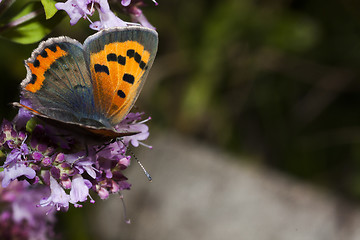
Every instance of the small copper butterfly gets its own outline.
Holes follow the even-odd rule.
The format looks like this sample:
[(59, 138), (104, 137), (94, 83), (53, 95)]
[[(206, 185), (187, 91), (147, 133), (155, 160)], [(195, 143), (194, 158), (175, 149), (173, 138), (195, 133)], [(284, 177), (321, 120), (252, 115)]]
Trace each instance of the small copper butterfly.
[(153, 63), (157, 50), (158, 36), (156, 31), (141, 26), (129, 26), (131, 27), (105, 29), (87, 38), (83, 45), (76, 40), (66, 37), (51, 38), (41, 43), (38, 48), (34, 50), (30, 58), (24, 62), (27, 69), (27, 75), (21, 84), (22, 96), (30, 102), (29, 106), (15, 102), (14, 105), (28, 110), (41, 119), (55, 126), (69, 130), (92, 138), (103, 139), (109, 139), (134, 134), (126, 132), (118, 132), (113, 128), (124, 119), (134, 104), (142, 88), (148, 73)]

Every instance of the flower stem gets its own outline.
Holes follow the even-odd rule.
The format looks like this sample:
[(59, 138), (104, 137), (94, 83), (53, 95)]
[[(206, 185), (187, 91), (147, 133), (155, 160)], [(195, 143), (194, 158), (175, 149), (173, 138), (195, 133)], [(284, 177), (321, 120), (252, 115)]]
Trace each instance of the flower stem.
[(4, 1), (0, 1), (0, 15), (1, 15), (16, 1), (14, 0), (2, 0)]
[(9, 23), (4, 25), (5, 26), (0, 27), (0, 32), (2, 32), (10, 28), (13, 28), (26, 22), (36, 17), (45, 11), (42, 10), (44, 9), (38, 9), (23, 16)]

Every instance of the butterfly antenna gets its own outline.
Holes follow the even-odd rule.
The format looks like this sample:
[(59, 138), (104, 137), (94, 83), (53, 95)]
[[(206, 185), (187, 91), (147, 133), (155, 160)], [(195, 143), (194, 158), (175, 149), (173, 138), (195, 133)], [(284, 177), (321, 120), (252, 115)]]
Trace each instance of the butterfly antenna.
[[(135, 159), (139, 165), (142, 169), (147, 178), (148, 178), (149, 182), (153, 181), (152, 180), (152, 178), (145, 168), (140, 161), (136, 156), (132, 150), (130, 149), (127, 150), (130, 152), (130, 153)], [(125, 144), (120, 138), (119, 141), (121, 141), (125, 146)]]
[(142, 169), (147, 178), (148, 178), (149, 182), (153, 181), (152, 180), (152, 178), (145, 168), (140, 161), (130, 149), (129, 150), (130, 154), (134, 157), (137, 162)]
[(152, 181), (152, 177), (150, 175), (146, 170), (145, 168), (135, 155), (132, 154), (137, 162), (140, 166), (144, 172), (150, 182)]
[(120, 191), (119, 190), (119, 194), (123, 207), (123, 214), (125, 223), (130, 224), (131, 222), (131, 221), (127, 216), (125, 201), (124, 202), (124, 197)]

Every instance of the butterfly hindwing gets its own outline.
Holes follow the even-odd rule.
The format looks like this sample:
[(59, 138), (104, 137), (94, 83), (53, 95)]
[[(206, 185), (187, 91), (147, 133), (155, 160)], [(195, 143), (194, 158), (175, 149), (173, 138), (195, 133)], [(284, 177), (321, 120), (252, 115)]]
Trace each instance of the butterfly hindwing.
[(66, 122), (52, 118), (37, 111), (25, 105), (18, 103), (13, 103), (14, 106), (18, 107), (23, 108), (31, 112), (36, 116), (43, 121), (66, 131), (72, 131), (75, 136), (80, 136), (87, 139), (89, 141), (96, 139), (96, 141), (104, 141), (113, 139), (118, 137), (131, 136), (140, 132), (116, 131), (111, 130), (113, 129), (101, 128), (87, 125), (83, 124)]
[(157, 41), (158, 43), (157, 33), (153, 30), (141, 27), (129, 27), (127, 28), (118, 28), (105, 30), (90, 37), (84, 43), (85, 56), (91, 75), (94, 94), (94, 99), (95, 109), (109, 121), (110, 125), (114, 126), (122, 120), (130, 110), (137, 98), (143, 85), (148, 72), (154, 60), (157, 49)]
[(89, 72), (84, 61), (84, 52), (80, 43), (72, 39), (64, 37), (50, 39), (44, 42), (35, 50), (30, 58), (25, 63), (28, 73), (26, 79), (22, 82), (23, 94), (25, 98), (30, 100), (32, 107), (37, 111), (51, 118), (66, 122), (80, 123), (85, 119), (92, 118), (96, 113), (94, 109), (93, 91)]

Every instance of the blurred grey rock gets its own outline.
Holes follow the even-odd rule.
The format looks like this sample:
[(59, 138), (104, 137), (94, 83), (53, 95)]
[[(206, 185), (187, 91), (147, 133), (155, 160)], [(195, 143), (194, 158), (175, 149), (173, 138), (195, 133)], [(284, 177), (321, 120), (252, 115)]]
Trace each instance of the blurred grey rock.
[(114, 196), (106, 201), (98, 201), (94, 218), (90, 221), (95, 225), (92, 230), (96, 239), (113, 240), (117, 239), (136, 240), (194, 240), (208, 240), (229, 239), (252, 240), (337, 240), (360, 239), (360, 215), (359, 209), (332, 195), (310, 185), (295, 180), (270, 170), (248, 164), (225, 153), (175, 134), (152, 135), (149, 141), (155, 147), (151, 150), (144, 148), (137, 155), (153, 178), (153, 182), (149, 183), (139, 166), (134, 161), (126, 173), (133, 185), (131, 191), (124, 192), (128, 215), (132, 222), (129, 226), (124, 222), (122, 205), (118, 196)]

